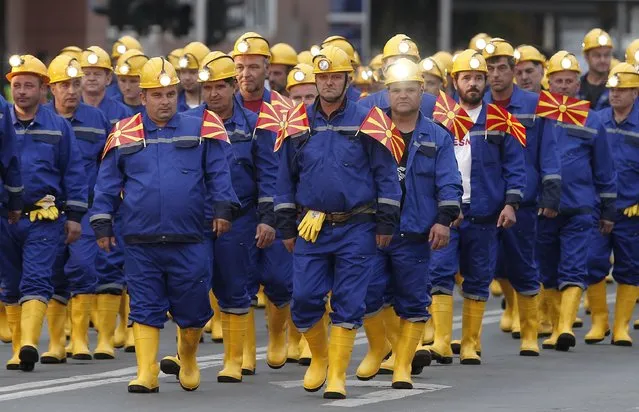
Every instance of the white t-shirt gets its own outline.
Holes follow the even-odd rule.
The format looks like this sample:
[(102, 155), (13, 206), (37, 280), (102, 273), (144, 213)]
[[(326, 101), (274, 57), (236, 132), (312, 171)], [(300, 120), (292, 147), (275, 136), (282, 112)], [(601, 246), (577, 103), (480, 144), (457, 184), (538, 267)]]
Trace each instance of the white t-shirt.
[[(458, 163), (458, 167), (461, 174), (463, 189), (462, 203), (466, 203), (469, 204), (471, 200), (471, 172), (472, 160), (470, 136), (469, 136), (468, 132), (461, 141), (454, 139), (454, 149), (456, 158)], [(482, 104), (476, 108), (471, 110), (466, 110), (473, 122), (476, 122), (482, 108)]]

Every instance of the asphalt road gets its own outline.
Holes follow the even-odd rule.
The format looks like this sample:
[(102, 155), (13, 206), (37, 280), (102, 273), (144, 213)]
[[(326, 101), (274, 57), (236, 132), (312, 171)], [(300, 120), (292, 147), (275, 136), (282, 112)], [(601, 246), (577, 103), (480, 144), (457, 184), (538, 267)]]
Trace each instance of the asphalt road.
[[(578, 346), (567, 353), (544, 350), (539, 358), (518, 357), (518, 342), (499, 330), (499, 300), (493, 298), (487, 307), (483, 330), (481, 366), (461, 366), (456, 358), (452, 365), (433, 365), (425, 369), (421, 376), (414, 378), (415, 389), (408, 391), (390, 389), (390, 377), (380, 377), (368, 382), (358, 382), (353, 373), (366, 352), (366, 340), (362, 332), (358, 335), (347, 382), (348, 398), (339, 402), (322, 399), (322, 392), (307, 393), (300, 387), (305, 367), (289, 364), (279, 370), (270, 370), (264, 362), (266, 339), (263, 311), (258, 312), (258, 364), (256, 376), (245, 377), (242, 384), (217, 384), (216, 376), (221, 367), (223, 346), (207, 340), (200, 347), (201, 387), (195, 392), (184, 392), (172, 376), (161, 376), (159, 394), (145, 395), (127, 394), (126, 385), (135, 375), (135, 355), (118, 351), (116, 361), (70, 361), (65, 365), (37, 365), (33, 373), (0, 370), (0, 411), (92, 412), (137, 411), (316, 411), (338, 410), (395, 411), (603, 411), (611, 412), (639, 410), (638, 369), (639, 349), (614, 347), (609, 344), (609, 339), (598, 345), (587, 345), (582, 341), (590, 322), (581, 310), (585, 322), (584, 329), (577, 329)], [(162, 334), (160, 356), (175, 353), (175, 327), (168, 323)], [(456, 301), (455, 334), (459, 338), (461, 326), (461, 303)], [(10, 345), (0, 343), (0, 358), (3, 362), (10, 357)], [(46, 334), (42, 333), (41, 352), (46, 350)], [(639, 345), (639, 331), (633, 334)]]

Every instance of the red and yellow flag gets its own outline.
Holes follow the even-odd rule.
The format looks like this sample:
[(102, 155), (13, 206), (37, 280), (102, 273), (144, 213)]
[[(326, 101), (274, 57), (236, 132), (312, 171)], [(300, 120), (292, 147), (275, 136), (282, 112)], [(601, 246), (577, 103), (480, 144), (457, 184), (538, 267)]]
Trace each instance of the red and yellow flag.
[(381, 143), (391, 152), (398, 164), (400, 162), (405, 150), (405, 143), (400, 132), (390, 118), (377, 106), (373, 106), (362, 123), (358, 132), (365, 133)]
[(132, 117), (120, 120), (114, 126), (106, 141), (102, 156), (103, 159), (110, 150), (119, 146), (135, 142), (144, 141), (144, 132), (142, 119), (142, 115), (139, 113)]
[(286, 113), (293, 108), (293, 101), (288, 98), (278, 93), (279, 92), (271, 91), (271, 106), (277, 111), (281, 113)]
[(465, 110), (449, 96), (440, 90), (440, 94), (436, 101), (433, 113), (433, 119), (440, 123), (453, 133), (456, 138), (461, 141), (468, 132), (473, 127), (474, 123)]
[(276, 110), (271, 104), (266, 102), (262, 102), (255, 127), (261, 129), (267, 130), (276, 133), (282, 128), (283, 124), (283, 114), (280, 110)]
[(201, 138), (208, 138), (220, 140), (230, 144), (231, 143), (227, 133), (226, 129), (222, 120), (217, 114), (212, 111), (205, 109), (204, 111), (203, 120), (200, 132)]
[(281, 147), (284, 141), (287, 137), (307, 131), (310, 127), (305, 105), (301, 102), (299, 105), (289, 110), (284, 116), (282, 120), (282, 126), (277, 134), (274, 147), (274, 151), (277, 152)]
[(486, 112), (486, 128), (489, 132), (495, 130), (507, 133), (515, 137), (519, 141), (522, 146), (526, 147), (526, 131), (525, 126), (523, 126), (515, 116), (503, 108), (495, 104), (488, 104)]
[(584, 127), (588, 117), (590, 106), (590, 102), (562, 95), (551, 93), (547, 91), (541, 91), (538, 103), (536, 110), (536, 114), (540, 116), (556, 120), (561, 122), (580, 126)]

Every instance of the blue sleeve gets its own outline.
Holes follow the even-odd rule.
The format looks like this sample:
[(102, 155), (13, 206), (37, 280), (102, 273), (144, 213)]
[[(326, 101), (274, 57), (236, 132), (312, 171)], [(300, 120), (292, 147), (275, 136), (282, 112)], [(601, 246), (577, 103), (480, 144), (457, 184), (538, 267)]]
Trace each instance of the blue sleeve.
[(210, 199), (214, 202), (214, 217), (232, 221), (235, 212), (239, 207), (240, 203), (236, 194), (232, 186), (231, 172), (227, 158), (227, 153), (221, 145), (228, 144), (215, 139), (204, 139), (206, 144), (205, 149), (205, 178), (207, 191)]
[(90, 216), (89, 220), (94, 231), (97, 239), (113, 236), (113, 217), (116, 213), (119, 206), (121, 193), (125, 183), (124, 176), (118, 166), (119, 158), (118, 149), (114, 148), (108, 152), (102, 161), (99, 170), (94, 192), (94, 201), (90, 212)]
[(377, 210), (376, 214), (377, 226), (377, 234), (382, 235), (392, 235), (399, 224), (401, 200), (402, 194), (401, 187), (397, 175), (397, 165), (390, 151), (384, 146), (372, 138), (364, 134), (363, 140), (367, 141), (370, 146), (369, 150), (370, 156), (370, 162), (377, 191)]
[(80, 152), (78, 148), (75, 135), (69, 123), (66, 120), (61, 122), (63, 137), (61, 140), (59, 156), (59, 169), (62, 174), (62, 191), (65, 195), (66, 208), (67, 218), (72, 221), (80, 222), (83, 215), (87, 212), (88, 206), (88, 181), (81, 158)]
[[(447, 226), (459, 216), (461, 201), (463, 190), (462, 181), (454, 151), (453, 143), (449, 136), (441, 131), (442, 138), (441, 140), (442, 144), (437, 152), (435, 178), (436, 194), (438, 205), (438, 213), (436, 222)], [(432, 128), (438, 128), (436, 125)]]
[(517, 139), (510, 135), (506, 134), (503, 141), (502, 160), (502, 176), (506, 183), (505, 204), (514, 203), (519, 203), (523, 200), (523, 195), (526, 185), (526, 178), (525, 161), (523, 148)]
[(276, 195), (274, 201), (274, 209), (276, 216), (276, 224), (278, 229), (281, 233), (283, 239), (289, 239), (297, 236), (297, 208), (295, 200), (298, 177), (298, 172), (295, 160), (295, 148), (292, 138), (287, 138), (283, 143), (280, 150), (279, 163), (279, 167), (277, 172), (276, 189)]
[(535, 120), (541, 123), (537, 126), (538, 134), (539, 156), (538, 154), (539, 169), (541, 181), (541, 192), (539, 198), (539, 207), (552, 209), (558, 211), (559, 209), (561, 194), (561, 164), (556, 135), (553, 133), (551, 128), (546, 128), (545, 124), (547, 120), (539, 118)]
[(607, 134), (602, 123), (598, 122), (597, 132), (593, 146), (592, 163), (593, 176), (595, 188), (600, 200), (601, 214), (601, 218), (606, 220), (615, 221), (616, 209), (617, 189), (616, 184), (617, 177), (613, 160), (607, 138)]
[(274, 151), (274, 137), (272, 132), (260, 129), (256, 129), (254, 138), (253, 153), (257, 174), (256, 178), (258, 193), (258, 212), (259, 222), (263, 223), (275, 228), (276, 224), (275, 219), (274, 205), (275, 185), (278, 167), (277, 155)]
[(2, 136), (0, 136), (0, 169), (2, 181), (4, 182), (4, 188), (8, 193), (8, 202), (7, 206), (9, 210), (21, 210), (23, 206), (22, 196), (24, 191), (20, 167), (20, 158), (16, 144), (16, 139), (15, 130), (11, 122), (11, 116), (8, 104), (3, 99), (1, 106), (3, 110), (0, 113), (0, 119), (2, 122)]

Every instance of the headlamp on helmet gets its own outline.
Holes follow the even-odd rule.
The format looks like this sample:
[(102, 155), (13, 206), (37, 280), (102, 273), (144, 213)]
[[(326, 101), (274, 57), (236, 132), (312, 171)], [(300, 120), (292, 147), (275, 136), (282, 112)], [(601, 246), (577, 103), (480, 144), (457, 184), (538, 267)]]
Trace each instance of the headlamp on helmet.
[(300, 82), (304, 80), (305, 79), (305, 75), (301, 70), (297, 70), (294, 74), (293, 77), (295, 81)]
[(12, 55), (9, 59), (9, 63), (11, 67), (17, 67), (23, 64), (24, 62), (24, 60), (18, 55)]

